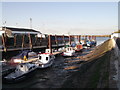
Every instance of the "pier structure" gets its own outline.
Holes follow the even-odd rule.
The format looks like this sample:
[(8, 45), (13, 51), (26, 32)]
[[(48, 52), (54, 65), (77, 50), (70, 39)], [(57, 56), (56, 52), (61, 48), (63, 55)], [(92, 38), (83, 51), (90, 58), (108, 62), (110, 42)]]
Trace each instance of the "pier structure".
[[(27, 29), (17, 28), (3, 27), (2, 30), (0, 30), (1, 35), (0, 36), (1, 42), (2, 40), (0, 47), (0, 51), (11, 51), (20, 50), (27, 49), (42, 48), (47, 48), (49, 47), (49, 43), (51, 43), (52, 47), (56, 47), (63, 46), (71, 44), (74, 40), (74, 36), (70, 35), (69, 36), (67, 35), (50, 35), (50, 39), (49, 40), (49, 35), (45, 34), (42, 34), (42, 33), (32, 29)], [(49, 41), (50, 40), (52, 41)]]
[(24, 50), (30, 50), (50, 48), (50, 49), (54, 48), (59, 49), (57, 48), (69, 46), (73, 43), (80, 44), (82, 40), (83, 41), (86, 42), (86, 40), (91, 39), (91, 40), (94, 39), (95, 41), (96, 37), (95, 35), (53, 35), (43, 34), (39, 31), (32, 29), (19, 28), (7, 27), (2, 27), (0, 30), (0, 40), (1, 38), (0, 47), (0, 52), (5, 53), (1, 56), (4, 56), (6, 52), (12, 52)]

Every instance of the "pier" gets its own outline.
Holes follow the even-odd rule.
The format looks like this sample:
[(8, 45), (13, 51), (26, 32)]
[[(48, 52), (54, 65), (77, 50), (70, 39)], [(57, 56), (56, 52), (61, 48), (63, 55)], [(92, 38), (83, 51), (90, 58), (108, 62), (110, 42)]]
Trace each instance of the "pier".
[(0, 31), (1, 35), (0, 33), (1, 37), (0, 38), (2, 42), (1, 43), (0, 48), (0, 52), (4, 53), (2, 55), (3, 57), (2, 58), (4, 59), (6, 55), (12, 52), (16, 52), (16, 53), (22, 50), (43, 50), (47, 48), (53, 49), (54, 48), (59, 49), (57, 48), (64, 47), (71, 45), (73, 43), (78, 43), (80, 44), (82, 42), (86, 43), (86, 40), (96, 40), (96, 36), (94, 35), (51, 35), (43, 34), (40, 32), (36, 30), (30, 29), (20, 28), (6, 27), (2, 27)]

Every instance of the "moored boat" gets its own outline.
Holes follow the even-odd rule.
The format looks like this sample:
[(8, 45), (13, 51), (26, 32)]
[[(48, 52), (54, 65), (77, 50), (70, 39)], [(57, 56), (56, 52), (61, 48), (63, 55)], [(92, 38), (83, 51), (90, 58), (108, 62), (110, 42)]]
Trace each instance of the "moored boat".
[(55, 57), (51, 52), (50, 54), (50, 49), (46, 49), (46, 52), (44, 53), (39, 53), (38, 56), (38, 61), (35, 62), (35, 63), (38, 67), (39, 68), (45, 68), (49, 67), (53, 64)]
[(17, 63), (15, 64), (21, 63), (30, 62), (36, 60), (37, 60), (37, 54), (35, 52), (27, 50), (26, 50), (24, 51), (23, 51), (19, 54), (18, 55), (11, 58), (11, 63)]
[(83, 47), (82, 44), (77, 45), (75, 46), (75, 50), (76, 52), (81, 51), (82, 51)]
[(74, 51), (73, 47), (67, 47), (65, 51), (65, 53), (64, 51), (62, 55), (65, 56), (75, 56), (75, 49)]
[(38, 67), (34, 64), (28, 63), (21, 63), (17, 65), (15, 70), (14, 71), (3, 78), (3, 82), (11, 83), (19, 81), (23, 79), (27, 76), (34, 71), (36, 71), (34, 70)]

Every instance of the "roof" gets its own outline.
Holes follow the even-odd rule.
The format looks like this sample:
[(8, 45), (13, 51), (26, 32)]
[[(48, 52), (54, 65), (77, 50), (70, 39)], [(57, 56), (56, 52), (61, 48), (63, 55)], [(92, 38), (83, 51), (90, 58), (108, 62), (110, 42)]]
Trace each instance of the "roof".
[(33, 29), (31, 29), (19, 28), (7, 27), (2, 27), (3, 31), (5, 28), (9, 30), (14, 31), (27, 32), (35, 32), (42, 33)]

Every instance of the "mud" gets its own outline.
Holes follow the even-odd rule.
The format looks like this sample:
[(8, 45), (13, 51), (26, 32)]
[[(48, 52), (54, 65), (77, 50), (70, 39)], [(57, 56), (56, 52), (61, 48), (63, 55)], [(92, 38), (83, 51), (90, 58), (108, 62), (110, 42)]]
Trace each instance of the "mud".
[[(11, 88), (61, 88), (62, 85), (67, 78), (68, 77), (73, 73), (79, 70), (79, 68), (83, 62), (82, 61), (74, 62), (70, 62), (68, 61), (80, 60), (76, 57), (83, 55), (88, 54), (88, 51), (92, 50), (93, 48), (87, 50), (86, 51), (85, 49), (83, 53), (79, 52), (77, 52), (75, 57), (64, 57), (60, 55), (57, 55), (54, 63), (51, 67), (44, 69), (37, 69), (34, 74), (30, 77), (21, 82), (11, 84), (7, 84), (3, 83), (2, 87), (4, 88), (2, 89)], [(76, 68), (73, 68), (74, 67)]]

